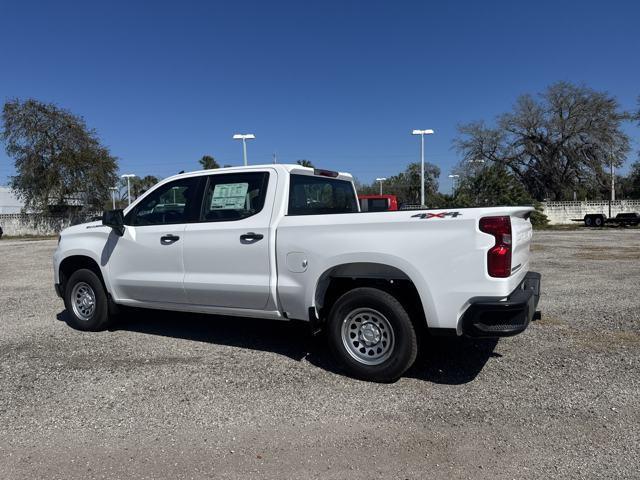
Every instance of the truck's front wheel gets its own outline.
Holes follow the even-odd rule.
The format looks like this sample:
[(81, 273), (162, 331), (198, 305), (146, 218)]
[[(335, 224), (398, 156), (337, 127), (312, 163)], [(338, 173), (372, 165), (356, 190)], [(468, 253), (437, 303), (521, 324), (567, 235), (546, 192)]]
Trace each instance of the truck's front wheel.
[(361, 287), (347, 292), (338, 299), (330, 311), (328, 322), (328, 334), (330, 347), (335, 356), (346, 368), (350, 374), (363, 379), (382, 382), (393, 381), (402, 375), (414, 362), (417, 354), (417, 339), (414, 327), (406, 311), (398, 300), (389, 293), (375, 288)]
[(100, 279), (93, 271), (86, 269), (81, 269), (74, 272), (66, 283), (64, 294), (64, 299), (70, 326), (79, 330), (90, 331), (98, 331), (107, 328), (109, 322), (108, 305), (107, 297), (104, 288)]

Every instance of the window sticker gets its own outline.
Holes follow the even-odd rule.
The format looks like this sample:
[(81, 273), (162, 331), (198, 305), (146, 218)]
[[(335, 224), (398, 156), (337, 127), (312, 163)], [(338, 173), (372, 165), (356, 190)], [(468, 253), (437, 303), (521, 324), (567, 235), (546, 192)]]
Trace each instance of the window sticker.
[(214, 191), (211, 200), (210, 210), (231, 209), (236, 210), (241, 209), (245, 209), (245, 203), (248, 187), (248, 183), (235, 183), (231, 184), (221, 184), (215, 185)]

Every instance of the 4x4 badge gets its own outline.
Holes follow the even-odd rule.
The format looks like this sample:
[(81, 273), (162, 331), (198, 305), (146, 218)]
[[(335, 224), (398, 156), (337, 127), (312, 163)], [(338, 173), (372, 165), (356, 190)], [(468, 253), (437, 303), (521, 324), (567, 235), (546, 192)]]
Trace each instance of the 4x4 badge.
[(460, 212), (456, 211), (452, 212), (429, 213), (421, 213), (413, 215), (412, 218), (428, 219), (433, 218), (441, 218), (450, 217), (455, 218), (462, 215)]

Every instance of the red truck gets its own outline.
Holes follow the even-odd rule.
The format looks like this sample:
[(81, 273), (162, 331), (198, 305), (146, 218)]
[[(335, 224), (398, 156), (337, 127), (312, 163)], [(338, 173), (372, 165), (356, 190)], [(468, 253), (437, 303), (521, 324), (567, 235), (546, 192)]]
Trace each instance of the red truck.
[(398, 203), (396, 195), (384, 194), (382, 195), (358, 195), (358, 199), (360, 204), (360, 208), (362, 212), (394, 211), (398, 210)]

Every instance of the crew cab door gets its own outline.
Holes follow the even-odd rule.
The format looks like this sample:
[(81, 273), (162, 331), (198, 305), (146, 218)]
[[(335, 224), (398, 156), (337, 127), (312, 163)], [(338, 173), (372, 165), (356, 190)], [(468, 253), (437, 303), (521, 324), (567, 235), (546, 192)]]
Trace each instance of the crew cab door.
[(186, 303), (186, 296), (183, 286), (184, 270), (182, 261), (185, 226), (194, 219), (200, 205), (199, 189), (200, 177), (187, 177), (159, 186), (151, 192), (125, 216), (125, 231), (122, 237), (117, 237), (113, 251), (107, 255), (109, 274), (116, 299), (146, 302), (173, 303)]
[(204, 190), (202, 206), (198, 221), (186, 226), (184, 234), (183, 256), (185, 269), (184, 286), (188, 302), (195, 305), (262, 310), (266, 307), (270, 294), (270, 246), (274, 241), (270, 233), (270, 222), (274, 199), (277, 176), (275, 169), (260, 171), (233, 173), (216, 173), (208, 176)]

